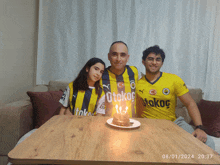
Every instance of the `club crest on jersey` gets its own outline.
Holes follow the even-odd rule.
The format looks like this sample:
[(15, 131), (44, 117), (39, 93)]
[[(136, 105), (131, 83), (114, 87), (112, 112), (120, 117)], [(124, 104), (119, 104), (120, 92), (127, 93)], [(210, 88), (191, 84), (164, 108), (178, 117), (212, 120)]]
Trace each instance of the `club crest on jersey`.
[(136, 81), (132, 80), (131, 79), (130, 84), (131, 89), (135, 89), (136, 85), (135, 86), (135, 82)]
[(150, 95), (156, 95), (157, 91), (155, 89), (151, 89), (149, 92)]
[(119, 88), (123, 88), (124, 87), (124, 83), (122, 82), (118, 82), (117, 85)]
[(162, 92), (164, 95), (168, 95), (170, 92), (171, 91), (167, 88), (164, 88), (162, 91)]

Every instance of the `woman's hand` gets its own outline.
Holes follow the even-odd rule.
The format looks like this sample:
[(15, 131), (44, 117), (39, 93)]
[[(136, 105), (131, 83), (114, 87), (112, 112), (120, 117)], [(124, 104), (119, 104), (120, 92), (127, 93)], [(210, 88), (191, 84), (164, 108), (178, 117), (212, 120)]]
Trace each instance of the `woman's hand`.
[(62, 106), (60, 110), (59, 116), (60, 115), (73, 115), (71, 112), (69, 107), (66, 107)]
[(66, 107), (65, 115), (73, 115), (71, 112), (69, 106), (67, 109)]

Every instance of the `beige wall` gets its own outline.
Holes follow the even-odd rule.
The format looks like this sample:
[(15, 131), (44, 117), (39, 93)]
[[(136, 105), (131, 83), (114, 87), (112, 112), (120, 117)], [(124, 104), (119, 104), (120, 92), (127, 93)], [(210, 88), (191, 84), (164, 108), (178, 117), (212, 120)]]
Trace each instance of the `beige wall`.
[(35, 68), (37, 44), (37, 29), (39, 1), (37, 0), (0, 0), (0, 104), (8, 103), (14, 101), (28, 97), (26, 96), (26, 91), (31, 89), (35, 84)]

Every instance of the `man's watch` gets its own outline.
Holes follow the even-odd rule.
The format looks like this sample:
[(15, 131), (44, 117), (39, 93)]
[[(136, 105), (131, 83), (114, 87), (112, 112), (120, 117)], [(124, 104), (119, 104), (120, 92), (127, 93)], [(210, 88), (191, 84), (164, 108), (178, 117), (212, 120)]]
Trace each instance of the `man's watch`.
[(206, 130), (203, 125), (199, 125), (194, 128), (199, 129), (200, 129), (204, 131)]

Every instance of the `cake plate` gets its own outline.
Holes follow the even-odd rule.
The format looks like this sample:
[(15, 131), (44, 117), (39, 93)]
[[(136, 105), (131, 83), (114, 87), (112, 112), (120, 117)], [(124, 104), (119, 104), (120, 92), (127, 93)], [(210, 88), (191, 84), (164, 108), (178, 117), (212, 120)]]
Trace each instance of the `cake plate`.
[(138, 121), (133, 119), (129, 119), (131, 124), (130, 126), (122, 126), (116, 125), (112, 123), (113, 119), (114, 118), (111, 118), (107, 120), (107, 123), (112, 126), (115, 127), (128, 129), (140, 127), (141, 123)]

